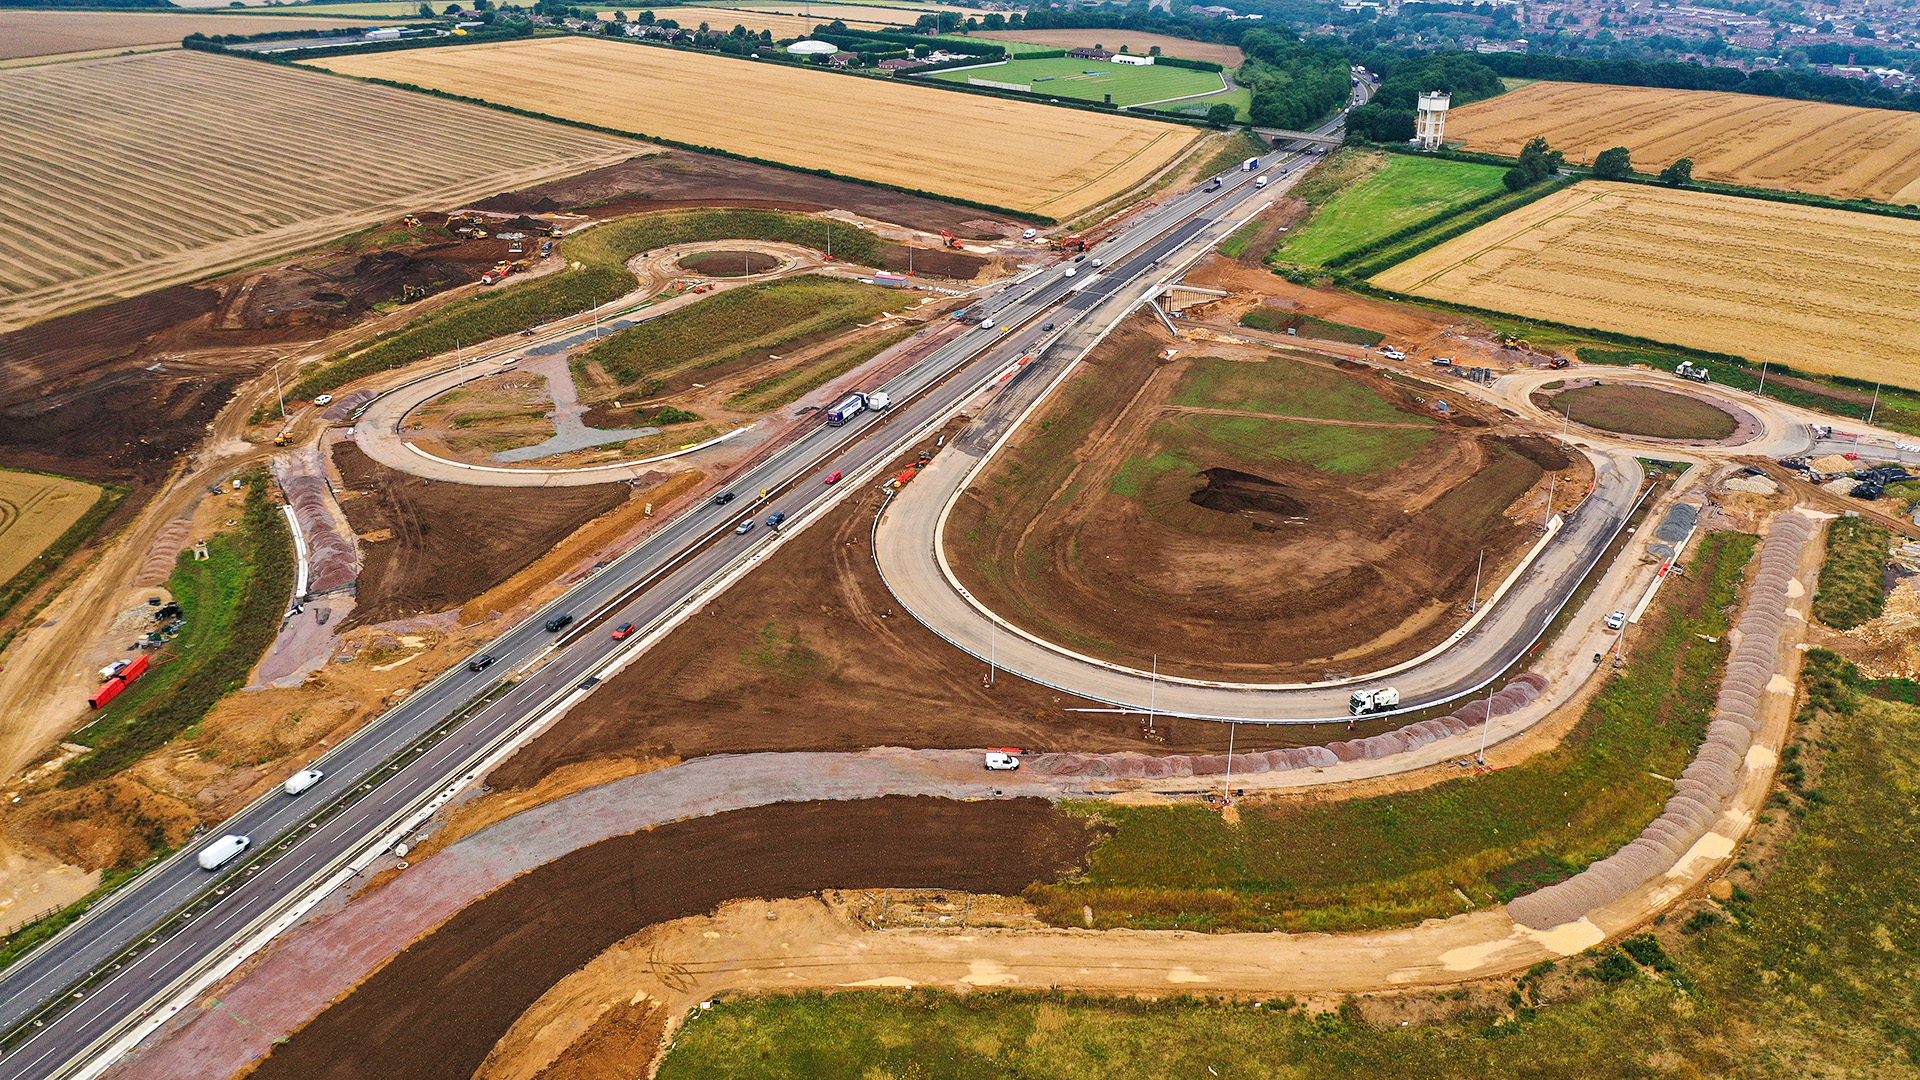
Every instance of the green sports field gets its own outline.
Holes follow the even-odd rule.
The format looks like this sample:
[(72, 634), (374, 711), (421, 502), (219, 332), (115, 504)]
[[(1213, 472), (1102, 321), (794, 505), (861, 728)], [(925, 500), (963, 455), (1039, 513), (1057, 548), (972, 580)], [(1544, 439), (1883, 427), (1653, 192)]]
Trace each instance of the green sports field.
[(1155, 65), (1145, 67), (1066, 58), (1014, 60), (1004, 64), (936, 73), (929, 78), (966, 85), (972, 76), (997, 83), (1030, 84), (1034, 94), (1099, 102), (1110, 93), (1114, 105), (1128, 106), (1192, 95), (1226, 90), (1221, 76), (1217, 73)]
[(1502, 189), (1503, 170), (1498, 167), (1394, 154), (1386, 156), (1376, 171), (1332, 195), (1302, 226), (1295, 228), (1274, 256), (1279, 260), (1304, 265), (1320, 265), (1348, 251)]

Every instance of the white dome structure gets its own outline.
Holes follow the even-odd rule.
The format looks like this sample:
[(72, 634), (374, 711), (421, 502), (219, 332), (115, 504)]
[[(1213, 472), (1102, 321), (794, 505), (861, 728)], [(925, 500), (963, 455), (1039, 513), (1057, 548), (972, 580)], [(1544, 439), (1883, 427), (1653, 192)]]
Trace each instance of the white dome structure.
[(830, 55), (841, 51), (839, 47), (828, 42), (808, 39), (795, 42), (785, 48), (788, 53), (798, 55)]

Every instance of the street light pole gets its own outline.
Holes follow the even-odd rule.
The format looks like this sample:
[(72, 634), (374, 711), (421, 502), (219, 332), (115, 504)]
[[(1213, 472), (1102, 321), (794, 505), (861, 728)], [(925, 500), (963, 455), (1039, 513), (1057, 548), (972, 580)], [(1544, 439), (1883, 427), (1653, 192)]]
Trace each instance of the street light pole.
[(1234, 752), (1234, 737), (1237, 730), (1237, 724), (1229, 720), (1230, 736), (1225, 775), (1225, 784), (1223, 788), (1223, 797), (1227, 802), (1231, 803), (1231, 776), (1232, 760)]
[(1485, 708), (1485, 714), (1483, 718), (1483, 738), (1477, 757), (1477, 764), (1483, 768), (1486, 764), (1485, 751), (1487, 746), (1492, 717), (1491, 712), (1491, 700), (1494, 695), (1492, 684), (1489, 684), (1489, 692)]
[(276, 385), (276, 396), (279, 402), (280, 411), (282, 415), (283, 423), (287, 420), (287, 415), (284, 402), (284, 397), (281, 386), (280, 371), (280, 361), (276, 359), (274, 370)]
[(1478, 593), (1481, 583), (1481, 572), (1484, 562), (1484, 548), (1482, 548), (1479, 557), (1476, 568), (1476, 580), (1473, 601), (1470, 606), (1470, 612), (1477, 612), (1478, 602)]
[(1552, 509), (1558, 472), (1550, 473), (1550, 487), (1544, 515), (1542, 527), (1543, 531), (1549, 526), (1553, 513)]
[(1157, 652), (1153, 657), (1152, 675), (1150, 683), (1150, 699), (1148, 719), (1148, 728), (1150, 732), (1154, 729), (1154, 722), (1157, 703)]
[(1767, 362), (1763, 361), (1762, 371), (1760, 375), (1759, 386), (1756, 392), (1758, 396), (1764, 397), (1764, 387), (1767, 368)]
[(1868, 425), (1872, 425), (1874, 421), (1874, 417), (1877, 410), (1877, 399), (1881, 388), (1881, 384), (1876, 384), (1875, 390), (1870, 408), (1869, 416), (1867, 420)]
[(990, 668), (988, 680), (988, 686), (993, 686), (997, 680), (997, 619), (990, 618)]

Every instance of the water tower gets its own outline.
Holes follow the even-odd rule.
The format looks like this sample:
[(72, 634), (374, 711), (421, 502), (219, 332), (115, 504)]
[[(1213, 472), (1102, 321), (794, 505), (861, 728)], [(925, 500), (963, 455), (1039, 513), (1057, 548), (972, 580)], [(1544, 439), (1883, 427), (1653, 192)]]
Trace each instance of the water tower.
[(1446, 119), (1450, 101), (1450, 93), (1421, 93), (1418, 98), (1415, 142), (1423, 149), (1432, 150), (1439, 149), (1442, 144)]

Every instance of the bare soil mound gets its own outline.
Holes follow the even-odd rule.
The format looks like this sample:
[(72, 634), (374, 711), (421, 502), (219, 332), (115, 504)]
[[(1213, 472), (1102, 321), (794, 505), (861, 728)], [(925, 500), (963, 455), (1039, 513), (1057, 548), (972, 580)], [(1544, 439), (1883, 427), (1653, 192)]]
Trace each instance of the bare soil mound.
[(552, 986), (614, 944), (650, 925), (712, 911), (736, 897), (797, 898), (827, 889), (940, 888), (1009, 895), (1037, 882), (1055, 880), (1081, 865), (1097, 833), (1038, 799), (975, 802), (895, 797), (874, 800), (777, 804), (673, 824), (588, 846), (522, 876), (450, 918), (281, 1044), (250, 1075), (257, 1080), (411, 1080), (471, 1076), (518, 1017)]
[(1576, 459), (1554, 439), (1541, 435), (1501, 436), (1497, 441), (1503, 446), (1546, 471), (1558, 471), (1573, 467)]
[(782, 260), (762, 252), (730, 251), (709, 251), (690, 254), (679, 259), (678, 264), (681, 268), (711, 277), (737, 277), (767, 272), (781, 265)]
[(585, 212), (599, 218), (652, 210), (686, 207), (740, 206), (811, 211), (838, 208), (866, 217), (933, 231), (945, 230), (970, 239), (998, 239), (1019, 228), (993, 219), (984, 211), (851, 182), (682, 150), (653, 154), (469, 204), (478, 209), (502, 213)]
[(1549, 398), (1550, 407), (1589, 428), (1635, 435), (1685, 440), (1718, 440), (1733, 434), (1739, 422), (1732, 414), (1698, 398), (1644, 386), (1603, 384), (1565, 390)]
[(1542, 477), (1542, 464), (1573, 464), (1547, 441), (1482, 435), (1487, 419), (1455, 406), (1460, 423), (1437, 422), (1430, 402), (1384, 377), (1260, 348), (1207, 345), (1220, 355), (1167, 358), (1165, 335), (1139, 320), (1122, 327), (1084, 362), (1086, 374), (1066, 385), (957, 503), (946, 527), (948, 557), (966, 588), (1030, 632), (1091, 656), (1188, 676), (1253, 681), (1299, 681), (1364, 670), (1413, 657), (1462, 623), (1483, 548), (1488, 578), (1495, 581), (1535, 534), (1506, 513)]
[(948, 248), (912, 248), (911, 254), (906, 246), (895, 244), (883, 245), (880, 262), (881, 268), (903, 272), (911, 270), (915, 275), (928, 275), (962, 281), (970, 280), (992, 261), (988, 258)]
[(1208, 483), (1189, 498), (1193, 504), (1223, 513), (1243, 515), (1256, 522), (1256, 527), (1275, 528), (1304, 520), (1308, 514), (1308, 504), (1288, 493), (1286, 485), (1255, 475), (1221, 466), (1202, 471)]
[[(345, 626), (367, 625), (415, 614), (445, 610), (465, 603), (525, 568), (581, 526), (626, 501), (632, 491), (624, 482), (553, 489), (485, 488), (427, 480), (394, 471), (371, 460), (353, 443), (340, 443), (333, 452), (345, 486), (340, 502), (366, 553), (358, 588), (358, 604)], [(387, 537), (368, 543), (367, 535)]]

